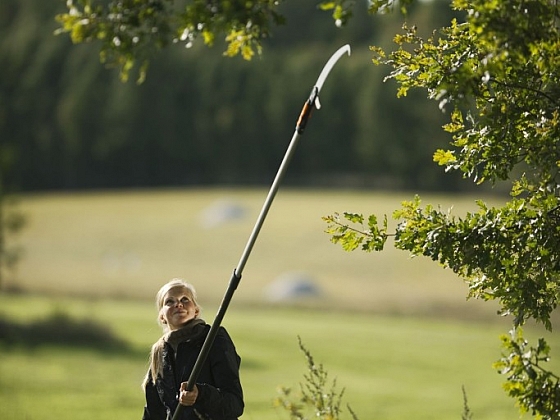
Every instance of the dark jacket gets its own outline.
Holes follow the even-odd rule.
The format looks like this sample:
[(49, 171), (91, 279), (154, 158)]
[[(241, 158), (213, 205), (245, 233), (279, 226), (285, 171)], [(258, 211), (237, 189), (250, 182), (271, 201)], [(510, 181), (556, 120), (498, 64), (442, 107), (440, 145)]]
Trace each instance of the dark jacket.
[[(243, 394), (239, 376), (240, 358), (237, 353), (233, 342), (225, 329), (220, 327), (197, 380), (198, 396), (195, 404), (191, 407), (184, 407), (183, 414), (180, 420), (235, 420), (242, 415), (244, 407)], [(158, 377), (154, 384), (153, 379), (150, 375), (145, 391), (146, 397), (143, 420), (170, 420), (173, 416), (178, 403), (178, 394), (181, 382), (187, 382), (210, 327), (208, 324), (202, 324), (194, 337), (178, 343), (176, 357), (174, 350), (170, 344), (166, 342), (163, 351), (163, 377)]]

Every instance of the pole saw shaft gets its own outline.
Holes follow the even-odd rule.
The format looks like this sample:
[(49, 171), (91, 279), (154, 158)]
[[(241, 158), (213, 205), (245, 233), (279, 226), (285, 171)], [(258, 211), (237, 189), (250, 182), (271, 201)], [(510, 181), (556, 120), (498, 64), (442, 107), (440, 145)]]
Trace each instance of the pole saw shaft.
[[(294, 133), (256, 222), (237, 266), (233, 272), (227, 289), (195, 364), (187, 382), (186, 391), (191, 391), (196, 383), (198, 377), (219, 329), (233, 295), (240, 282), (242, 273), (274, 199), (287, 168), (313, 109), (320, 109), (319, 93), (326, 78), (334, 65), (344, 53), (350, 54), (350, 45), (345, 45), (336, 51), (325, 65), (308, 99), (305, 103), (298, 119)], [(179, 420), (185, 407), (179, 403), (173, 416), (173, 420)]]

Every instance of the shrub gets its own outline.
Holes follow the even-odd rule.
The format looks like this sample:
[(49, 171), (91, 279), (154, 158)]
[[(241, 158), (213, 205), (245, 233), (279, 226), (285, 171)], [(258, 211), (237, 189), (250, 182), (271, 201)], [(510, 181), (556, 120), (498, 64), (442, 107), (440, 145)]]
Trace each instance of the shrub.
[(117, 336), (106, 326), (94, 320), (88, 319), (75, 319), (63, 311), (56, 309), (46, 318), (27, 323), (22, 323), (0, 316), (0, 342), (10, 346), (18, 345), (33, 348), (43, 345), (50, 345), (89, 348), (105, 351), (124, 351), (129, 350), (129, 345), (124, 340)]

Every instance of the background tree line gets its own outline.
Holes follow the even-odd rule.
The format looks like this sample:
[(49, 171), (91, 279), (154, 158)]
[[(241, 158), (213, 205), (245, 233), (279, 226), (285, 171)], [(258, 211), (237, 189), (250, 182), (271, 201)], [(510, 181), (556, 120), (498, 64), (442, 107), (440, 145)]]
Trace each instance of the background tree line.
[[(61, 0), (4, 0), (0, 5), (0, 147), (3, 182), (24, 191), (67, 189), (270, 183), (292, 134), (297, 116), (324, 63), (337, 48), (349, 42), (353, 55), (338, 64), (320, 98), (325, 107), (315, 112), (285, 182), (294, 185), (339, 186), (410, 189), (453, 190), (470, 188), (459, 176), (443, 175), (442, 169), (432, 163), (432, 153), (449, 142), (449, 136), (440, 128), (446, 117), (420, 92), (412, 92), (407, 99), (397, 101), (394, 85), (382, 82), (385, 70), (372, 65), (369, 45), (388, 45), (401, 24), (401, 17), (379, 17), (366, 14), (367, 1), (361, 2), (348, 26), (336, 29), (330, 14), (317, 12), (317, 1), (288, 2), (282, 7), (288, 23), (276, 29), (266, 44), (264, 54), (250, 62), (238, 58), (224, 59), (219, 43), (210, 49), (197, 45), (187, 50), (179, 46), (162, 51), (150, 65), (148, 79), (141, 85), (120, 82), (117, 70), (107, 70), (100, 65), (97, 44), (72, 45), (67, 36), (53, 36), (57, 26), (53, 16), (66, 10)], [(409, 21), (424, 30), (449, 22), (451, 10), (445, 1), (420, 2), (410, 10)]]

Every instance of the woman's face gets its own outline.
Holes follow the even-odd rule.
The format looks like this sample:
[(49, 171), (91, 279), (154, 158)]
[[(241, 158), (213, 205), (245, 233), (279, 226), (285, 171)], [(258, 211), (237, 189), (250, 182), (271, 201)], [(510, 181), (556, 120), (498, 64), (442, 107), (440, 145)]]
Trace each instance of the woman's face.
[(163, 296), (163, 305), (160, 311), (160, 319), (162, 323), (167, 324), (170, 330), (175, 330), (183, 326), (188, 321), (198, 316), (199, 309), (193, 301), (192, 296), (189, 290), (185, 288), (178, 287), (170, 290)]

